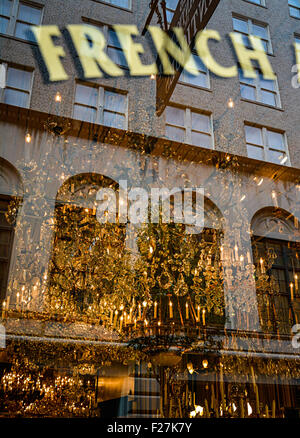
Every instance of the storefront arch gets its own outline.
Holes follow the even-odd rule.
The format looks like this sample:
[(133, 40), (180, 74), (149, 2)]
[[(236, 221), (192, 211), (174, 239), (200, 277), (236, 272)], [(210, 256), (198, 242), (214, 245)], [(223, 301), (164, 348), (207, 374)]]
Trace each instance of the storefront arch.
[(298, 219), (292, 214), (281, 208), (267, 207), (258, 211), (254, 216), (251, 224), (253, 257), (255, 266), (256, 278), (256, 284), (259, 313), (262, 327), (264, 331), (272, 332), (280, 334), (290, 334), (292, 326), (300, 321), (300, 295), (299, 291), (300, 283), (300, 233)]
[(118, 192), (118, 183), (110, 178), (103, 175), (92, 173), (82, 173), (74, 176), (66, 180), (59, 190), (56, 198), (54, 222), (55, 226), (52, 254), (48, 272), (48, 312), (61, 315), (66, 315), (66, 309), (68, 317), (78, 319), (87, 318), (91, 320), (99, 318), (99, 309), (106, 293), (113, 293), (114, 277), (116, 273), (116, 263), (122, 256), (125, 249), (126, 227), (117, 223), (99, 224), (96, 214), (97, 210), (96, 196), (99, 188), (110, 188)]

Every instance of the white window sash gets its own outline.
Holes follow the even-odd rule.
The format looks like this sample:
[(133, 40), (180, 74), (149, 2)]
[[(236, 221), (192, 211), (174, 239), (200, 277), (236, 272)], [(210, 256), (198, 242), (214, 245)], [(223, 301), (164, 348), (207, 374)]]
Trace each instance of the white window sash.
[[(257, 128), (261, 130), (262, 141), (262, 145), (255, 144), (247, 141), (247, 138), (246, 140), (246, 144), (263, 150), (263, 157), (264, 161), (269, 162), (268, 157), (268, 153), (273, 150), (276, 151), (281, 152), (287, 156), (287, 160), (285, 164), (285, 165), (289, 166), (291, 165), (290, 160), (289, 150), (287, 142), (287, 138), (286, 133), (283, 133), (277, 132), (282, 135), (283, 144), (284, 150), (280, 150), (273, 147), (269, 144), (268, 133), (269, 132), (276, 132), (278, 131), (273, 131), (268, 129), (264, 127), (260, 128)], [(249, 125), (245, 125), (245, 127), (247, 126), (251, 126)]]
[(9, 87), (6, 86), (7, 82), (8, 68), (10, 67), (23, 71), (28, 71), (28, 70), (13, 66), (10, 66), (10, 65), (6, 63), (2, 63), (2, 65), (5, 70), (5, 86), (4, 88), (0, 88), (0, 101), (2, 102), (4, 101), (4, 97), (5, 89), (9, 89), (17, 91), (28, 94), (28, 98), (26, 107), (24, 108), (30, 108), (32, 93), (34, 77), (34, 71), (30, 72), (31, 74), (31, 78), (30, 83), (29, 90), (25, 90), (9, 86)]
[(275, 96), (275, 103), (276, 103), (275, 107), (277, 108), (281, 108), (281, 102), (279, 88), (277, 78), (273, 81), (274, 83), (274, 90), (269, 90), (263, 87), (261, 87), (261, 84), (259, 76), (259, 72), (257, 72), (257, 76), (253, 79), (253, 83), (249, 84), (240, 79), (240, 84), (246, 86), (253, 88), (255, 88), (255, 94), (256, 98), (255, 101), (259, 103), (265, 104), (262, 99), (262, 91), (265, 91)]
[[(118, 93), (124, 95), (126, 97), (125, 112), (126, 113), (115, 111), (113, 111), (108, 108), (109, 109), (104, 109), (104, 101), (106, 88), (100, 86), (96, 88), (98, 89), (97, 97), (97, 107), (91, 105), (78, 103), (74, 98), (73, 111), (73, 116), (74, 114), (75, 105), (92, 109), (96, 109), (96, 118), (95, 123), (103, 125), (104, 123), (104, 111), (106, 110), (111, 113), (120, 115), (124, 116), (125, 120), (125, 125), (123, 129), (127, 130), (128, 128), (128, 98), (127, 94), (120, 93)], [(80, 85), (80, 83), (75, 83), (75, 94), (76, 92), (76, 88), (78, 84)], [(86, 85), (87, 87), (90, 85)]]
[(202, 134), (208, 136), (211, 140), (211, 148), (209, 148), (213, 150), (215, 148), (213, 130), (213, 124), (211, 115), (206, 114), (202, 113), (209, 118), (209, 132), (202, 131), (199, 129), (192, 129), (192, 113), (195, 112), (190, 109), (190, 108), (186, 108), (184, 112), (184, 126), (174, 124), (174, 123), (170, 122), (166, 122), (166, 126), (169, 126), (184, 130), (185, 132), (185, 143), (188, 144), (192, 144), (192, 133), (194, 132)]
[(266, 42), (267, 44), (267, 52), (265, 53), (272, 54), (273, 54), (273, 49), (272, 45), (270, 32), (269, 25), (258, 22), (249, 18), (245, 18), (237, 16), (233, 16), (235, 19), (243, 21), (247, 23), (247, 28), (248, 32), (246, 35), (244, 32), (233, 29), (235, 33), (236, 32), (248, 37), (250, 35), (254, 35), (253, 26), (254, 25), (260, 26), (264, 28), (266, 31), (267, 35), (267, 39), (263, 38), (260, 37), (261, 40)]
[(17, 23), (29, 24), (31, 24), (22, 20), (18, 20), (18, 15), (19, 7), (20, 3), (23, 4), (39, 9), (41, 13), (40, 19), (40, 23), (42, 23), (43, 19), (44, 9), (43, 5), (33, 4), (25, 1), (19, 0), (13, 0), (12, 5), (11, 12), (9, 17), (7, 17), (9, 21), (6, 33), (6, 35), (10, 36), (14, 36), (15, 35), (16, 27)]

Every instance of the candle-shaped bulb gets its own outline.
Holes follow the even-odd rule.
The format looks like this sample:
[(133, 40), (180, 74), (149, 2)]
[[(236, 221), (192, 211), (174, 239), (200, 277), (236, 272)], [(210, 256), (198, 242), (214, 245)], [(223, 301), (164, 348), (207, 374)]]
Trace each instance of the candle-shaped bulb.
[(235, 105), (233, 100), (231, 97), (228, 101), (228, 108), (229, 108), (233, 109)]
[(56, 103), (60, 103), (62, 101), (62, 97), (60, 93), (58, 91), (55, 96), (55, 101)]
[(187, 301), (185, 307), (186, 305), (186, 319), (189, 319), (189, 307)]
[(27, 143), (31, 143), (32, 139), (31, 134), (29, 133), (27, 133), (25, 137), (26, 144)]

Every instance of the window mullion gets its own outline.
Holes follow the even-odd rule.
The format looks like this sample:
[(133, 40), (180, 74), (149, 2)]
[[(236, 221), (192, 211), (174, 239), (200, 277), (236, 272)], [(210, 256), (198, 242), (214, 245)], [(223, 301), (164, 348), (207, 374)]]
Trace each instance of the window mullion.
[(186, 143), (191, 143), (192, 138), (191, 129), (191, 111), (188, 107), (185, 112), (185, 119)]
[(103, 87), (99, 87), (98, 94), (98, 104), (97, 115), (97, 119), (99, 124), (103, 124), (104, 120), (104, 89)]
[(266, 128), (262, 128), (262, 134), (264, 150), (264, 157), (266, 162), (268, 159), (268, 154), (269, 148), (268, 139), (267, 130)]
[(8, 29), (8, 34), (10, 35), (14, 35), (15, 31), (16, 23), (18, 14), (19, 4), (19, 0), (14, 0), (12, 7)]

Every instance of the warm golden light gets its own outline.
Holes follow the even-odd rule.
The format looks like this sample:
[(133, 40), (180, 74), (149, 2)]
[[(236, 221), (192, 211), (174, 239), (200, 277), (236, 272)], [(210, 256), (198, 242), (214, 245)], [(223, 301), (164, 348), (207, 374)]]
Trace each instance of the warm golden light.
[(25, 137), (25, 139), (26, 143), (30, 143), (32, 141), (32, 137), (31, 137), (30, 133), (27, 133)]
[(62, 101), (62, 97), (60, 93), (58, 91), (55, 96), (55, 102), (60, 103)]
[(228, 101), (228, 108), (229, 108), (233, 109), (235, 105), (233, 100), (232, 99), (231, 97)]

